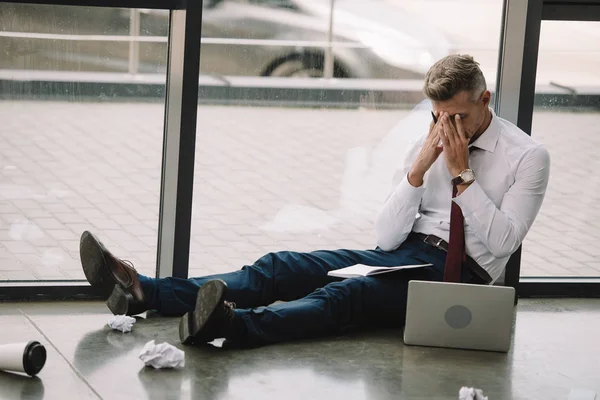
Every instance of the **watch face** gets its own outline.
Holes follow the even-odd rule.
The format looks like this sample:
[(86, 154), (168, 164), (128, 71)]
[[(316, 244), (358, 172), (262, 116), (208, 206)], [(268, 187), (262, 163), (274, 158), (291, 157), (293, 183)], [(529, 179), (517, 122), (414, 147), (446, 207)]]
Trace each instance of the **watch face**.
[(460, 176), (464, 182), (470, 182), (474, 180), (475, 178), (474, 174), (472, 170), (466, 170), (462, 172)]

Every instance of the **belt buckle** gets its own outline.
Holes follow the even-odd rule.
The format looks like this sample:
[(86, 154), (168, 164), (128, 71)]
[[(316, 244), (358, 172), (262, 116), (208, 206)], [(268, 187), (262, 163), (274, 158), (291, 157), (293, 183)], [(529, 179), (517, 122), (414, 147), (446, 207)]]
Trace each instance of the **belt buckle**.
[(437, 241), (434, 241), (432, 235), (427, 235), (422, 241), (433, 246), (441, 250), (445, 250), (441, 247), (441, 243), (443, 242), (443, 239), (441, 238), (437, 238)]

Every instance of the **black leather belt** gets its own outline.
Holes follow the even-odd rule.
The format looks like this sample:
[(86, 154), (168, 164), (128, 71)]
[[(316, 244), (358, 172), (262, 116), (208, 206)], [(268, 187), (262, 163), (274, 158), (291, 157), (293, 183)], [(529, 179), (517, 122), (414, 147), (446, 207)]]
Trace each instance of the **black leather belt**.
[[(444, 240), (434, 235), (428, 235), (420, 233), (413, 232), (409, 235), (430, 245), (446, 252), (448, 251), (448, 243)], [(481, 279), (482, 283), (489, 284), (492, 280), (492, 279), (488, 272), (483, 269), (474, 259), (467, 255), (467, 259), (464, 265), (471, 270), (477, 277)]]

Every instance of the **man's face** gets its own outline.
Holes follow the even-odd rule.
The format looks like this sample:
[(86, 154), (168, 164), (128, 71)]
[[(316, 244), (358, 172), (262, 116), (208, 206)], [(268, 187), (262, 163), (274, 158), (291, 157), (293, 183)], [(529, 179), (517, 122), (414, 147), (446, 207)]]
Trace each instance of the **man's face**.
[(483, 124), (486, 118), (491, 97), (491, 93), (487, 90), (474, 101), (472, 93), (464, 91), (460, 92), (450, 99), (442, 102), (432, 102), (434, 112), (447, 112), (451, 118), (451, 122), (455, 123), (455, 114), (460, 115), (464, 130), (467, 138), (471, 138), (477, 133), (481, 133), (479, 131)]

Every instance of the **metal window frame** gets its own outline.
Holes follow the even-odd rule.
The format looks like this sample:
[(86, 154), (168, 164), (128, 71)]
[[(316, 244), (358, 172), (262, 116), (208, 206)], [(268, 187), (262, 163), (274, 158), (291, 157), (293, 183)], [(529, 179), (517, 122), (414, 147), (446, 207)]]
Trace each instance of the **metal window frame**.
[[(192, 203), (199, 81), (201, 25), (203, 4), (201, 0), (12, 0), (0, 0), (0, 5), (5, 2), (10, 3), (32, 3), (46, 5), (54, 5), (165, 9), (170, 11), (168, 49), (162, 169), (161, 176), (156, 277), (170, 276), (187, 278), (189, 268), (189, 255), (191, 232)], [(14, 281), (0, 284), (0, 300), (83, 299), (98, 299), (98, 295), (87, 282), (73, 281)]]
[(600, 21), (600, 3), (596, 0), (545, 0), (543, 5), (542, 16), (542, 20), (559, 20), (582, 21)]
[(165, 277), (169, 276), (187, 278), (189, 269), (194, 171), (199, 78), (201, 26), (202, 14), (202, 1), (191, 1), (186, 10), (171, 10), (170, 15), (170, 26), (167, 75), (164, 144), (157, 254), (157, 277)]
[[(505, 0), (504, 8), (496, 92), (498, 94), (495, 112), (500, 116), (512, 122), (531, 136), (531, 130), (535, 96), (535, 89), (541, 22), (545, 20), (600, 21), (600, 1), (596, 0), (563, 1), (549, 0)], [(550, 296), (565, 297), (600, 297), (600, 278), (558, 277), (520, 277), (520, 270), (522, 245), (510, 258), (506, 268), (504, 284), (515, 288), (517, 297), (543, 297)]]
[(72, 6), (95, 7), (124, 8), (130, 9), (133, 8), (159, 9), (166, 10), (185, 10), (190, 3), (186, 0), (0, 0), (0, 3), (38, 4), (41, 5), (59, 5)]

